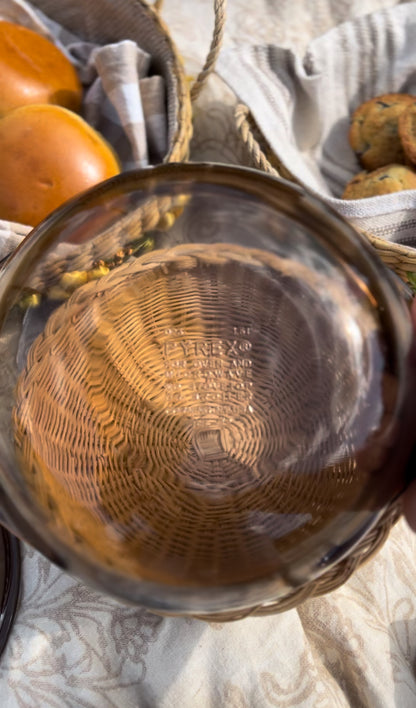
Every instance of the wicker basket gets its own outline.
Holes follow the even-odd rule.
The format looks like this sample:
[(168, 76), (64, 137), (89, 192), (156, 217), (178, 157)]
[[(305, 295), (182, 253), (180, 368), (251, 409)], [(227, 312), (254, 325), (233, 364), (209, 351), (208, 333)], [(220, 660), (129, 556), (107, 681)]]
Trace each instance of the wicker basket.
[[(241, 138), (246, 147), (250, 164), (256, 168), (274, 176), (281, 177), (296, 182), (294, 177), (280, 162), (261, 133), (248, 108), (242, 104), (237, 104), (235, 111), (235, 122)], [(387, 241), (366, 232), (365, 234), (377, 251), (384, 263), (398, 274), (404, 281), (408, 281), (411, 274), (416, 274), (416, 249)]]
[(191, 101), (197, 97), (213, 67), (220, 48), (224, 28), (226, 0), (214, 0), (215, 25), (211, 47), (204, 66), (191, 88), (184, 73), (181, 59), (167, 28), (158, 13), (161, 4), (160, 0), (152, 5), (144, 0), (74, 0), (57, 2), (53, 0), (33, 0), (32, 4), (52, 19), (82, 38), (99, 43), (106, 43), (130, 38), (151, 55), (155, 66), (166, 82), (167, 92), (168, 148), (164, 162), (181, 161), (188, 158), (190, 141), (192, 136), (192, 110)]
[[(163, 159), (164, 163), (185, 161), (189, 158), (190, 144), (193, 132), (193, 113), (192, 108), (214, 66), (221, 47), (225, 24), (226, 0), (213, 0), (214, 27), (210, 48), (203, 67), (192, 86), (185, 75), (181, 58), (164, 23), (159, 16), (163, 1), (157, 0), (153, 3), (144, 0), (63, 0), (58, 3), (53, 0), (33, 0), (31, 4), (51, 19), (83, 39), (100, 44), (114, 42), (124, 39), (131, 39), (152, 56), (155, 69), (165, 80), (167, 97), (168, 149)], [(108, 239), (104, 236), (89, 248), (73, 248), (71, 254), (56, 258), (52, 257), (50, 266), (37, 285), (42, 293), (50, 282), (58, 279), (63, 273), (92, 268), (97, 261), (112, 261), (117, 253), (131, 248), (131, 241), (136, 241), (149, 227), (169, 212), (169, 204), (156, 205), (149, 205), (144, 214), (139, 214), (133, 231), (127, 237), (122, 222), (117, 235), (112, 227)], [(21, 226), (10, 222), (10, 230), (20, 233)]]
[(318, 578), (304, 585), (291, 594), (279, 600), (260, 605), (238, 612), (226, 612), (213, 614), (208, 617), (201, 616), (197, 619), (207, 619), (211, 622), (224, 622), (240, 620), (250, 616), (266, 616), (286, 612), (299, 606), (309, 599), (315, 598), (332, 592), (342, 586), (360, 566), (369, 560), (379, 551), (386, 541), (391, 530), (401, 516), (401, 504), (399, 500), (390, 506), (380, 521), (362, 540), (353, 552)]
[[(94, 261), (94, 252), (97, 248), (100, 254), (107, 252), (111, 255), (122, 242), (125, 233), (129, 234), (129, 238), (145, 247), (145, 243), (141, 241), (151, 229), (163, 229), (165, 220), (168, 228), (175, 216), (175, 209), (180, 210), (184, 204), (184, 195), (180, 195), (180, 200), (172, 204), (172, 197), (163, 194), (146, 201), (142, 208), (134, 210), (117, 224), (117, 228), (110, 227), (102, 232), (91, 242), (94, 250), (82, 248), (72, 254), (71, 259), (61, 258), (57, 251), (54, 258), (42, 263), (42, 268), (33, 272), (31, 282), (36, 278), (36, 288), (51, 296), (50, 288), (55, 286), (59, 279), (67, 277), (69, 267), (79, 275), (81, 270), (90, 265), (82, 259), (88, 258)], [(358, 567), (379, 549), (386, 539), (392, 526), (400, 516), (400, 501), (389, 507), (380, 522), (374, 527), (351, 553), (318, 578), (306, 584), (285, 598), (248, 608), (243, 611), (228, 611), (199, 617), (206, 620), (223, 622), (240, 619), (249, 615), (265, 615), (286, 611), (299, 605), (309, 598), (318, 596), (331, 591), (343, 584)], [(54, 369), (47, 362), (44, 352), (39, 352), (39, 356), (34, 352), (28, 368), (29, 383), (41, 381), (40, 368), (47, 373)], [(60, 317), (55, 320), (58, 324), (56, 331), (61, 341), (62, 337), (66, 337), (62, 351), (69, 352), (73, 334), (71, 328), (65, 336), (65, 326)], [(63, 514), (57, 512), (59, 520), (64, 519), (68, 529), (72, 524), (72, 520), (79, 511), (65, 506)], [(59, 492), (51, 481), (51, 487), (39, 487), (39, 493), (44, 501), (43, 506), (47, 503), (48, 490), (52, 490), (51, 498), (59, 498)], [(20, 383), (18, 400), (24, 401), (38, 398), (26, 391)], [(22, 469), (33, 469), (31, 449), (28, 449), (26, 461), (22, 465)], [(90, 518), (83, 517), (84, 528), (89, 528), (91, 536), (95, 534), (95, 527), (90, 522)], [(79, 487), (79, 499), (91, 498), (87, 488)], [(66, 447), (63, 437), (55, 447), (61, 455)], [(167, 485), (157, 493), (158, 502), (163, 497), (162, 493), (169, 492), (169, 488)], [(51, 408), (47, 417), (55, 425), (57, 419)], [(153, 257), (151, 251), (146, 257), (140, 259), (140, 263), (146, 265), (146, 260)], [(45, 438), (43, 428), (39, 433), (42, 439), (52, 440), (52, 433)], [(80, 416), (77, 415), (71, 429), (76, 431)], [(117, 311), (120, 322), (131, 321)], [(75, 379), (75, 372), (69, 378), (68, 391)], [(52, 316), (48, 321), (48, 332), (55, 321)], [(96, 548), (97, 552), (101, 548), (99, 535)], [(76, 357), (70, 358), (69, 363), (77, 363)], [(156, 354), (149, 357), (152, 362), (156, 361)], [(55, 430), (61, 430), (64, 426), (59, 423)], [(108, 377), (100, 375), (98, 380), (103, 381)], [(71, 460), (74, 440), (71, 437)], [(110, 495), (111, 505), (114, 506), (114, 497)], [(77, 357), (81, 349), (76, 343)], [(154, 377), (156, 382), (161, 379), (159, 375)], [(77, 475), (78, 486), (82, 475)], [(42, 407), (42, 417), (47, 409)], [(67, 423), (69, 419), (66, 411), (65, 418)], [(82, 298), (83, 287), (78, 296)], [(23, 448), (23, 443), (19, 442), (19, 448)], [(160, 442), (162, 435), (157, 446), (163, 448)], [(73, 295), (71, 302), (77, 302)], [(127, 369), (127, 360), (123, 365)], [(122, 416), (115, 416), (118, 421)], [(125, 401), (122, 395), (119, 400)], [(123, 307), (126, 303), (120, 302)]]

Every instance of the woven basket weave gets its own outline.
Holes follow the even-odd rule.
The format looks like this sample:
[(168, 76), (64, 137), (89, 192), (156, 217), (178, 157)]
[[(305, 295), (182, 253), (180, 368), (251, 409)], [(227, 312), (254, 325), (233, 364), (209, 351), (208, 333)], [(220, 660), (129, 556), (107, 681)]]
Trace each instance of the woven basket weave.
[[(238, 405), (238, 398), (231, 404), (240, 411), (236, 419), (210, 429), (200, 420), (200, 403), (194, 403), (196, 380), (183, 378), (179, 404), (165, 373), (168, 339), (162, 348), (154, 332), (166, 332), (173, 322), (186, 322), (186, 329), (208, 336), (207, 316), (214, 311), (225, 333), (246, 320), (257, 322), (260, 331), (266, 331), (270, 308), (280, 298), (256, 271), (240, 267), (247, 260), (247, 248), (227, 245), (183, 245), (157, 250), (118, 267), (104, 278), (86, 284), (50, 316), (41, 336), (33, 343), (16, 389), (14, 435), (26, 482), (43, 508), (48, 508), (55, 525), (79, 548), (87, 547), (108, 565), (115, 556), (125, 572), (169, 583), (211, 582), (207, 569), (215, 568), (225, 582), (242, 582), (267, 572), (273, 566), (261, 534), (253, 533), (245, 518), (253, 509), (288, 514), (309, 514), (308, 532), (316, 533), (352, 503), (361, 488), (363, 480), (351, 459), (311, 472), (319, 463), (312, 451), (304, 457), (305, 467), (296, 473), (265, 466), (259, 481), (255, 463), (269, 458), (279, 446), (296, 449), (299, 439), (290, 424), (282, 441), (278, 442), (283, 419), (305, 432), (312, 421), (321, 421), (332, 440), (331, 414), (326, 402), (332, 376), (328, 370), (323, 383), (311, 360), (296, 357), (280, 371), (275, 368), (276, 397), (283, 402), (283, 414), (270, 403), (271, 381), (260, 366), (251, 383), (256, 387), (256, 413), (248, 415)], [(290, 321), (298, 341), (304, 315), (291, 311), (291, 275), (300, 269), (262, 250), (251, 249), (249, 262), (282, 269), (286, 276), (281, 321)], [(355, 387), (350, 378), (352, 371), (344, 354), (332, 374), (342, 380), (342, 408), (349, 412), (349, 390), (355, 403)], [(337, 327), (331, 332), (321, 328), (319, 315), (314, 321), (311, 309), (307, 320), (314, 323), (313, 334), (321, 332), (321, 352), (329, 351), (338, 362)], [(272, 543), (284, 552), (297, 547), (307, 530), (304, 524), (299, 532)], [(196, 371), (201, 360), (201, 349), (189, 347), (186, 355), (190, 371)], [(217, 458), (219, 438), (236, 453)], [(313, 352), (310, 330), (303, 329), (302, 348)], [(123, 529), (123, 544), (106, 532), (109, 523), (113, 529)], [(258, 345), (259, 363), (270, 348), (270, 339)], [(315, 369), (317, 386), (306, 384)], [(267, 532), (274, 536), (278, 529), (272, 523)], [(350, 572), (355, 563), (346, 562), (344, 572)], [(104, 328), (91, 329), (91, 318)], [(296, 384), (297, 399), (294, 406), (293, 380)], [(196, 292), (195, 278), (203, 276)], [(221, 383), (227, 384), (227, 374), (221, 374)], [(248, 300), (240, 302), (244, 290)], [(304, 587), (295, 599), (305, 595)]]
[[(125, 380), (130, 380), (131, 363), (140, 347), (137, 340), (133, 348), (125, 351), (124, 344), (120, 347), (119, 332), (113, 342), (114, 347), (110, 363), (97, 371), (97, 386), (81, 394), (84, 378), (79, 364), (83, 342), (90, 339), (83, 322), (76, 324), (76, 311), (88, 293), (97, 294), (89, 311), (107, 323), (113, 321), (114, 315), (122, 330), (125, 326), (128, 335), (144, 340), (145, 336), (139, 326), (139, 319), (143, 317), (144, 306), (136, 314), (134, 330), (130, 330), (131, 324), (130, 307), (123, 294), (117, 299), (112, 292), (110, 299), (105, 300), (106, 284), (116, 279), (129, 278), (138, 267), (145, 269), (158, 255), (151, 250), (135, 263), (133, 259), (116, 268), (101, 281), (93, 281), (79, 289), (55, 316), (50, 317), (44, 332), (45, 348), (40, 340), (29, 356), (26, 373), (19, 379), (16, 400), (15, 438), (22, 457), (22, 469), (28, 470), (40, 466), (42, 473), (33, 479), (41, 485), (33, 489), (42, 506), (49, 508), (60, 526), (71, 533), (74, 541), (81, 544), (84, 533), (92, 542), (96, 554), (108, 554), (108, 543), (103, 547), (104, 534), (99, 532), (97, 521), (84, 512), (81, 504), (69, 505), (65, 497), (61, 505), (55, 502), (63, 495), (40, 458), (34, 457), (32, 446), (26, 444), (23, 421), (26, 414), (18, 406), (25, 406), (27, 401), (40, 401), (37, 420), (43, 420), (38, 435), (40, 443), (44, 441), (58, 461), (53, 458), (51, 465), (68, 471), (68, 483), (73, 499), (94, 501), (98, 493), (90, 478), (77, 472), (75, 476), (64, 459), (74, 460), (73, 447), (84, 451), (83, 439), (90, 444), (94, 437), (91, 419), (79, 410), (78, 402), (90, 400), (93, 394), (99, 398), (98, 408), (105, 435), (113, 430), (112, 436), (121, 446), (118, 472), (106, 479), (99, 448), (90, 450), (92, 463), (85, 465), (82, 461), (75, 467), (79, 470), (90, 469), (96, 464), (95, 480), (99, 480), (99, 495), (106, 495), (106, 514), (121, 518), (134, 512), (134, 488), (126, 494), (129, 504), (122, 506), (122, 514), (110, 484), (111, 479), (122, 479), (122, 491), (128, 489), (129, 480), (134, 480), (134, 474), (119, 472), (128, 468), (123, 455), (127, 439), (125, 431), (130, 430), (129, 418), (131, 410), (124, 392), (124, 378), (118, 382), (118, 375), (109, 377), (109, 372), (125, 371)], [(379, 549), (400, 514), (400, 503), (391, 506), (380, 523), (366, 536), (352, 553), (319, 578), (305, 585), (284, 599), (236, 612), (224, 612), (200, 618), (215, 621), (236, 620), (248, 615), (262, 615), (285, 611), (297, 606), (308, 598), (329, 592), (344, 583), (357, 567)], [(174, 197), (162, 195), (153, 197), (118, 221), (117, 228), (110, 225), (92, 241), (92, 245), (101, 255), (106, 248), (110, 256), (125, 234), (138, 241), (166, 220), (167, 226), (183, 206), (185, 195)], [(68, 263), (75, 272), (89, 265), (82, 260), (86, 255), (92, 259), (94, 254), (84, 248), (74, 250), (72, 262), (55, 254), (55, 260), (45, 260), (35, 274), (37, 287), (45, 292), (67, 273)], [(160, 382), (163, 378), (163, 367), (150, 337), (148, 353), (141, 364), (141, 372), (151, 363), (153, 369), (145, 378), (154, 395), (161, 395)], [(155, 503), (168, 509), (174, 497), (172, 482), (161, 485), (154, 495), (153, 476), (148, 474), (148, 484), (141, 474), (140, 482), (149, 500), (149, 510)], [(166, 448), (166, 439), (157, 427), (149, 429), (149, 435), (158, 433), (154, 447), (158, 465), (170, 463), (169, 469), (175, 473), (180, 466), (176, 450)], [(166, 304), (169, 316), (171, 311), (165, 291), (150, 294), (147, 301), (148, 318), (153, 322), (159, 307)], [(69, 372), (64, 394), (69, 397), (65, 408), (56, 405), (61, 390), (63, 371)], [(120, 403), (120, 411), (111, 421), (106, 418), (108, 410), (106, 396)], [(195, 540), (198, 553), (204, 545), (204, 538), (188, 532), (185, 539)], [(48, 355), (65, 358), (65, 366), (55, 368)], [(330, 483), (326, 480), (321, 486), (329, 495), (329, 507), (332, 502)], [(59, 371), (59, 386), (54, 389), (54, 371)], [(173, 532), (165, 541), (170, 544), (178, 540)], [(139, 441), (144, 432), (142, 428), (132, 436)], [(31, 394), (32, 388), (40, 384), (39, 393)], [(82, 535), (74, 521), (76, 517), (82, 527)], [(102, 350), (95, 363), (101, 367)], [(109, 330), (106, 330), (106, 348), (109, 344)], [(44, 421), (50, 424), (45, 435)], [(28, 414), (29, 420), (35, 410), (30, 408)], [(70, 411), (75, 412), (70, 426)], [(238, 299), (238, 311), (244, 309)], [(137, 394), (134, 406), (142, 398)], [(181, 524), (185, 524), (186, 518), (181, 516)], [(322, 502), (322, 489), (318, 499)], [(142, 288), (141, 297), (143, 303), (144, 293)], [(205, 547), (204, 553), (212, 552)], [(80, 443), (75, 444), (75, 435)]]

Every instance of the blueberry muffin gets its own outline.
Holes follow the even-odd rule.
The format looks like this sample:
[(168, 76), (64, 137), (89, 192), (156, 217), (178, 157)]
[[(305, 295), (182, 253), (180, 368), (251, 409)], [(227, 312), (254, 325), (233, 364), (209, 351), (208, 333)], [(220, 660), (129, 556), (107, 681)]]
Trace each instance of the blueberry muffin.
[(399, 133), (398, 125), (400, 116), (407, 108), (415, 103), (416, 98), (408, 94), (393, 93), (379, 96), (369, 100), (359, 106), (352, 115), (349, 133), (349, 141), (361, 165), (367, 170), (373, 170), (384, 165), (395, 163), (407, 163), (405, 153)]
[(409, 167), (398, 164), (390, 164), (370, 172), (364, 171), (355, 176), (347, 185), (342, 196), (343, 199), (361, 199), (394, 192), (412, 189), (416, 189), (416, 172)]
[(399, 117), (398, 124), (398, 130), (406, 158), (406, 162), (416, 166), (416, 98), (413, 103), (408, 106)]

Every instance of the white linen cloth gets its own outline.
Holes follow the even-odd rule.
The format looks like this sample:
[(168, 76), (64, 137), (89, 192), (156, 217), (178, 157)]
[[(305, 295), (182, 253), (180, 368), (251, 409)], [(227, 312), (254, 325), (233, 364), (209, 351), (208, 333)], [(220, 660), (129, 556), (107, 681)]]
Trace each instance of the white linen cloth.
[[(414, 708), (416, 702), (416, 538), (402, 521), (396, 526), (384, 548), (339, 590), (282, 615), (244, 620), (236, 623), (217, 625), (176, 618), (163, 619), (138, 608), (128, 607), (89, 588), (65, 574), (24, 544), (22, 600), (6, 651), (0, 661), (0, 708)], [(246, 42), (272, 42), (303, 53), (309, 40), (345, 19), (395, 4), (395, 0), (232, 0), (228, 9), (227, 48)], [(235, 99), (218, 78), (213, 78), (196, 105), (195, 136), (192, 147), (192, 158), (244, 163), (245, 151), (234, 129), (233, 110)], [(212, 0), (164, 0), (164, 16), (192, 74), (199, 68), (209, 45), (212, 16)]]

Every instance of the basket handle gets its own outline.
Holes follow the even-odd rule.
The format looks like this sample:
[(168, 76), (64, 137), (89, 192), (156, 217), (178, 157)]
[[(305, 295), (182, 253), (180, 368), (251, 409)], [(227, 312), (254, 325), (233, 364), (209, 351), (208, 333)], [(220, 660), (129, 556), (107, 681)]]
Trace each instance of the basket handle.
[(252, 162), (255, 167), (260, 170), (276, 177), (282, 176), (278, 170), (274, 168), (268, 159), (259, 143), (253, 135), (252, 128), (249, 122), (249, 110), (247, 106), (240, 103), (236, 105), (234, 115), (237, 129), (247, 149)]
[[(209, 51), (203, 66), (191, 88), (190, 95), (192, 103), (197, 99), (208, 77), (212, 72), (215, 66), (222, 44), (225, 29), (227, 0), (214, 0), (214, 12), (215, 18), (213, 34)], [(163, 4), (163, 0), (154, 0), (152, 6), (155, 11), (160, 12)]]

